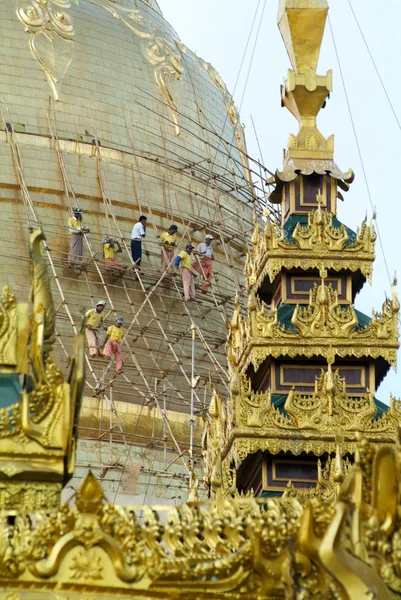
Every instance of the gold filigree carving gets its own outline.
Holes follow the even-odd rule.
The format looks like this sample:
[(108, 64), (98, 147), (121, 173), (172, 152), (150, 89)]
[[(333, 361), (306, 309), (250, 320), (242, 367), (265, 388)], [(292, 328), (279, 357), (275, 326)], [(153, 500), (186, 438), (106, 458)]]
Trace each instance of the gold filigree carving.
[(377, 408), (373, 396), (369, 390), (358, 396), (350, 396), (345, 390), (345, 381), (333, 367), (335, 357), (335, 353), (330, 349), (327, 369), (322, 370), (321, 375), (316, 377), (314, 394), (304, 396), (292, 389), (288, 395), (282, 412), (275, 406), (270, 391), (258, 392), (252, 390), (251, 381), (247, 375), (239, 372), (236, 368), (232, 369), (230, 396), (227, 407), (227, 413), (231, 417), (226, 421), (224, 439), (215, 435), (213, 439), (213, 450), (206, 452), (207, 471), (211, 473), (215, 468), (221, 474), (233, 460), (237, 468), (246, 457), (260, 450), (276, 454), (280, 452), (290, 452), (294, 455), (300, 455), (303, 451), (319, 455), (336, 451), (337, 435), (342, 438), (342, 453), (353, 453), (356, 447), (357, 433), (362, 431), (372, 443), (387, 443), (393, 439), (397, 429), (401, 424), (401, 402), (391, 397), (391, 409), (376, 419)]
[(17, 303), (15, 295), (10, 290), (9, 285), (4, 285), (0, 302), (0, 365), (16, 367), (17, 363), (17, 321), (16, 317), (17, 309)]
[(340, 338), (348, 338), (351, 333), (358, 326), (358, 318), (354, 309), (352, 306), (339, 306), (337, 291), (333, 289), (331, 284), (326, 285), (323, 278), (320, 286), (314, 284), (314, 288), (310, 291), (309, 306), (303, 307), (297, 304), (291, 319), (291, 322), (303, 338), (317, 338), (321, 337)]
[[(33, 509), (46, 506), (53, 507), (59, 503), (62, 485), (72, 475), (75, 453), (75, 431), (84, 379), (84, 342), (82, 333), (78, 336), (76, 352), (68, 384), (50, 356), (55, 336), (55, 315), (46, 264), (42, 256), (41, 244), (45, 237), (39, 229), (31, 235), (31, 282), (32, 296), (30, 305), (18, 305), (10, 290), (5, 289), (1, 309), (3, 325), (9, 323), (0, 330), (0, 348), (14, 348), (13, 368), (10, 372), (10, 363), (3, 351), (0, 371), (15, 378), (20, 372), (18, 367), (23, 366), (22, 373), (28, 374), (29, 388), (16, 386), (10, 396), (18, 399), (0, 409), (0, 494), (2, 508), (20, 507)], [(30, 308), (32, 316), (28, 320)], [(7, 403), (7, 395), (3, 401)]]
[(17, 9), (17, 16), (24, 26), (26, 32), (30, 37), (29, 42), (31, 53), (41, 66), (51, 88), (55, 101), (60, 99), (60, 86), (64, 77), (71, 65), (74, 54), (74, 26), (72, 18), (68, 11), (73, 3), (78, 5), (78, 0), (22, 0)]
[(258, 289), (266, 276), (272, 282), (281, 270), (299, 268), (304, 270), (313, 269), (318, 269), (322, 277), (331, 269), (340, 270), (360, 271), (366, 279), (371, 280), (376, 236), (373, 217), (369, 225), (365, 220), (357, 231), (355, 240), (350, 244), (347, 229), (342, 225), (338, 228), (333, 225), (334, 216), (325, 209), (321, 209), (321, 201), (318, 208), (314, 211), (308, 213), (308, 225), (297, 224), (292, 235), (292, 239), (286, 239), (284, 228), (267, 220), (262, 232), (260, 224), (256, 222), (251, 241), (251, 250), (246, 259), (245, 270), (249, 288)]
[(256, 592), (264, 598), (285, 588), (285, 575), (290, 555), (288, 548), (291, 538), (297, 534), (301, 515), (301, 505), (295, 500), (268, 499), (259, 504), (252, 498), (185, 504), (181, 507), (166, 508), (163, 520), (156, 509), (144, 507), (141, 521), (133, 510), (108, 504), (93, 476), (89, 475), (79, 491), (80, 503), (75, 506), (66, 504), (57, 513), (35, 512), (34, 519), (18, 516), (12, 526), (1, 514), (0, 519), (0, 572), (18, 586), (28, 581), (31, 590), (39, 590), (50, 581), (57, 581), (61, 590), (64, 586), (77, 592), (86, 590), (88, 585), (99, 594), (105, 587), (146, 598), (150, 595), (165, 598), (182, 598), (199, 597), (199, 593), (206, 593), (211, 598), (220, 598), (226, 593), (237, 598), (248, 598)]
[(241, 307), (238, 300), (229, 329), (227, 348), (229, 364), (245, 370), (251, 362), (257, 370), (267, 357), (287, 356), (293, 358), (302, 355), (306, 357), (321, 356), (327, 359), (330, 355), (330, 348), (335, 346), (337, 355), (342, 358), (353, 356), (360, 358), (366, 356), (374, 358), (383, 357), (390, 365), (395, 365), (398, 346), (398, 336), (399, 306), (394, 283), (392, 287), (392, 297), (384, 302), (382, 312), (373, 312), (372, 321), (361, 327), (353, 306), (338, 305), (337, 292), (329, 285), (324, 285), (324, 278), (320, 286), (315, 285), (311, 291), (308, 307), (296, 305), (291, 318), (292, 331), (287, 324), (280, 324), (278, 309), (273, 305), (267, 305), (251, 293), (248, 303), (248, 315), (244, 318), (241, 313)]

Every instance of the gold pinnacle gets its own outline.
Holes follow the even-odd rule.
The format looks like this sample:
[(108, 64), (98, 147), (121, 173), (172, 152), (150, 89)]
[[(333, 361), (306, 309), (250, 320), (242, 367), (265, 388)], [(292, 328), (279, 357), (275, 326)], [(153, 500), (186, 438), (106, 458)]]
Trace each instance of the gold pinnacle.
[(305, 73), (309, 70), (316, 71), (322, 41), (328, 12), (328, 4), (327, 0), (280, 0), (278, 19), (278, 25), (293, 68), (296, 73)]

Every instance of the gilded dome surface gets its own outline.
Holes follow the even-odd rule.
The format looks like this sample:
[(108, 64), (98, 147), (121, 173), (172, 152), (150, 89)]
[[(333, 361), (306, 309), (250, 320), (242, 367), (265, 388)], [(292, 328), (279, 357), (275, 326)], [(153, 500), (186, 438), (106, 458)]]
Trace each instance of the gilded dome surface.
[[(149, 435), (166, 445), (168, 453), (189, 442), (188, 413), (191, 394), (191, 322), (196, 325), (195, 374), (200, 376), (194, 395), (197, 414), (203, 414), (210, 398), (211, 385), (227, 390), (227, 370), (225, 350), (226, 325), (242, 282), (243, 261), (252, 224), (252, 204), (256, 200), (251, 186), (242, 127), (232, 99), (216, 70), (183, 45), (154, 0), (15, 0), (0, 2), (1, 99), (2, 121), (0, 139), (0, 196), (3, 214), (1, 272), (22, 299), (29, 295), (27, 244), (30, 230), (42, 226), (47, 236), (49, 264), (57, 313), (58, 340), (55, 350), (60, 366), (68, 368), (74, 334), (81, 324), (82, 314), (100, 298), (107, 300), (106, 323), (111, 324), (116, 314), (123, 314), (129, 333), (124, 353), (124, 374), (114, 381), (103, 359), (87, 360), (87, 383), (80, 424), (82, 467), (88, 466), (88, 456), (97, 455), (90, 464), (105, 464), (98, 440), (95, 453), (93, 438), (122, 442), (107, 461), (127, 464), (134, 460), (134, 449), (127, 459), (127, 440), (144, 445)], [(215, 278), (210, 293), (202, 297), (202, 304), (188, 307), (183, 302), (180, 278), (161, 279), (159, 235), (172, 221), (178, 224), (181, 250), (190, 239), (196, 246), (208, 232), (215, 236)], [(130, 267), (129, 243), (132, 226), (143, 212), (149, 218), (142, 277), (137, 282), (131, 270), (122, 279), (113, 279), (105, 267), (102, 254), (102, 240), (107, 234), (122, 238), (124, 264)], [(85, 249), (87, 262), (79, 275), (67, 266), (69, 240), (67, 222), (73, 206), (80, 206), (91, 231)], [(172, 414), (174, 440), (164, 415)]]

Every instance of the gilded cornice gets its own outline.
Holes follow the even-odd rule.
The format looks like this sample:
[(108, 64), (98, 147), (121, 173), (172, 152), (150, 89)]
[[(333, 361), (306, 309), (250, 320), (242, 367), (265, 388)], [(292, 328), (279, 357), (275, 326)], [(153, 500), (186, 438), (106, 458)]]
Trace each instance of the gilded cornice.
[(121, 594), (125, 597), (146, 599), (162, 597), (167, 599), (210, 598), (248, 598), (256, 594), (262, 598), (284, 597), (290, 540), (296, 535), (300, 523), (301, 505), (295, 500), (266, 500), (259, 504), (255, 499), (239, 502), (230, 501), (190, 502), (179, 507), (117, 507), (106, 502), (101, 487), (90, 473), (77, 491), (75, 505), (65, 505), (57, 512), (50, 514), (36, 512), (33, 520), (21, 514), (11, 526), (3, 516), (0, 520), (0, 536), (4, 541), (0, 548), (0, 571), (2, 584), (20, 590), (57, 590), (61, 594), (65, 591), (85, 593), (89, 589), (99, 597), (103, 594)]
[(358, 396), (351, 396), (345, 390), (345, 381), (333, 367), (334, 357), (332, 351), (327, 370), (322, 370), (321, 375), (316, 378), (314, 394), (302, 395), (293, 389), (289, 394), (284, 405), (284, 413), (273, 404), (271, 392), (256, 392), (252, 390), (250, 378), (236, 371), (232, 375), (231, 392), (226, 411), (221, 401), (215, 400), (207, 427), (206, 466), (206, 480), (215, 487), (217, 455), (228, 464), (233, 460), (237, 468), (247, 456), (261, 450), (276, 454), (280, 452), (289, 452), (293, 455), (299, 455), (304, 452), (314, 454), (318, 456), (336, 451), (336, 445), (341, 437), (342, 452), (351, 454), (355, 451), (358, 432), (362, 432), (371, 443), (391, 444), (401, 423), (400, 401), (392, 398), (389, 410), (376, 419), (377, 409), (373, 396), (369, 390)]
[(251, 240), (251, 250), (247, 257), (245, 265), (245, 275), (247, 279), (249, 289), (257, 289), (267, 276), (272, 283), (279, 273), (284, 269), (300, 268), (304, 270), (317, 269), (322, 277), (327, 276), (327, 272), (331, 269), (336, 271), (347, 270), (354, 272), (360, 271), (364, 277), (370, 281), (372, 273), (372, 267), (375, 257), (375, 246), (376, 234), (374, 228), (373, 220), (368, 224), (366, 219), (357, 230), (355, 242), (350, 243), (346, 228), (342, 225), (338, 228), (333, 225), (334, 216), (320, 206), (308, 214), (308, 223), (304, 225), (297, 223), (291, 238), (286, 237), (284, 228), (267, 220), (263, 229), (256, 222)]
[(339, 305), (336, 291), (322, 279), (321, 285), (315, 285), (310, 294), (309, 304), (305, 306), (296, 305), (291, 318), (291, 326), (279, 323), (279, 309), (266, 304), (251, 294), (249, 300), (247, 317), (241, 315), (241, 307), (238, 303), (229, 327), (228, 344), (228, 358), (230, 365), (244, 371), (251, 362), (256, 370), (267, 357), (287, 356), (293, 358), (300, 356), (310, 357), (317, 356), (329, 358), (333, 347), (337, 356), (343, 358), (348, 356), (377, 358), (381, 357), (391, 365), (395, 365), (397, 352), (399, 345), (398, 338), (399, 304), (393, 284), (392, 297), (383, 303), (382, 312), (373, 311), (371, 322), (360, 327), (354, 307)]

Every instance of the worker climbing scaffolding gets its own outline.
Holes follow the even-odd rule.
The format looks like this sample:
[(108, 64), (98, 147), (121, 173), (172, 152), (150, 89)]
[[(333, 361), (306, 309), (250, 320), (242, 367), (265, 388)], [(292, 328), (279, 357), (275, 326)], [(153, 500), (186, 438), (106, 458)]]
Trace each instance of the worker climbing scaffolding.
[(122, 316), (118, 316), (115, 325), (108, 327), (107, 334), (109, 338), (104, 349), (103, 353), (104, 357), (110, 359), (114, 358), (116, 365), (116, 373), (118, 374), (122, 373), (123, 362), (121, 348), (121, 343), (126, 333), (124, 328), (122, 327), (124, 320)]
[(178, 245), (178, 228), (176, 224), (171, 224), (167, 232), (163, 232), (160, 237), (161, 245), (162, 270), (171, 273), (174, 271), (174, 262), (175, 250)]
[(175, 266), (180, 269), (180, 272), (182, 279), (184, 291), (184, 297), (185, 301), (195, 301), (196, 299), (194, 278), (194, 274), (192, 270), (192, 266), (190, 257), (195, 247), (190, 243), (185, 246), (185, 251), (180, 252), (176, 258), (175, 262)]
[(214, 236), (210, 234), (207, 234), (204, 242), (198, 244), (197, 248), (197, 252), (200, 262), (195, 261), (192, 266), (202, 277), (201, 289), (203, 293), (207, 293), (210, 286), (210, 281), (213, 276), (213, 268), (214, 254), (212, 244)]
[(91, 309), (86, 312), (86, 328), (85, 332), (90, 356), (94, 358), (100, 354), (105, 344), (107, 336), (105, 330), (103, 313), (106, 303), (104, 300), (97, 301), (96, 308)]

